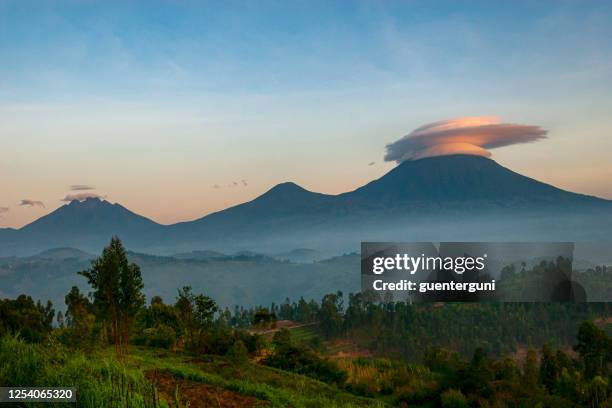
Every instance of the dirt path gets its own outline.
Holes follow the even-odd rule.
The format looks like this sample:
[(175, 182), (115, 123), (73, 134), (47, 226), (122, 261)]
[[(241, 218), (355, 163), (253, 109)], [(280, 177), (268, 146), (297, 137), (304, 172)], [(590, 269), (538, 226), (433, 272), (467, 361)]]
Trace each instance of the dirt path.
[(160, 398), (166, 400), (170, 407), (174, 408), (178, 406), (175, 398), (177, 386), (178, 388), (181, 406), (186, 407), (188, 403), (190, 408), (233, 408), (269, 406), (267, 401), (260, 400), (254, 397), (244, 395), (218, 387), (183, 379), (177, 378), (168, 373), (156, 370), (145, 372), (146, 378), (154, 384), (157, 389)]

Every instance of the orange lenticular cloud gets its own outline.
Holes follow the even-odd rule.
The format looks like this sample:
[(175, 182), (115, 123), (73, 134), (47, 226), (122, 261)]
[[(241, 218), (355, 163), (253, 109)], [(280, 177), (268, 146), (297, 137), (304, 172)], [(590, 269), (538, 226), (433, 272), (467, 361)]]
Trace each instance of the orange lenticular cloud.
[(527, 143), (546, 138), (547, 131), (538, 126), (506, 123), (502, 123), (498, 117), (464, 117), (436, 122), (419, 127), (409, 134), (386, 146), (387, 151), (385, 157), (385, 161), (395, 161), (399, 163), (408, 160), (416, 160), (421, 158), (456, 154), (467, 154), (488, 157), (492, 154), (487, 150), (515, 144)]

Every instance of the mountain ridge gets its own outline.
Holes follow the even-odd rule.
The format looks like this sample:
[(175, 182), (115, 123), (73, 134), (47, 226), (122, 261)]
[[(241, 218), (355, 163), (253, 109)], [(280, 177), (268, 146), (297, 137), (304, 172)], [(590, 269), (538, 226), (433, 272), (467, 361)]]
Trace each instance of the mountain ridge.
[(100, 222), (107, 223), (111, 221), (115, 223), (120, 222), (127, 222), (144, 226), (159, 226), (161, 225), (152, 220), (131, 211), (117, 203), (112, 203), (100, 198), (91, 197), (81, 201), (73, 200), (67, 204), (25, 226), (18, 230), (33, 231), (37, 232), (46, 228), (60, 226), (65, 227), (70, 227), (83, 228), (82, 222)]
[[(504, 167), (490, 159), (477, 156), (453, 155), (403, 162), (379, 178), (351, 191), (335, 195), (312, 192), (292, 182), (279, 183), (254, 199), (193, 220), (165, 226), (138, 214), (118, 204), (95, 198), (71, 202), (17, 230), (0, 230), (0, 255), (39, 251), (55, 247), (74, 247), (88, 252), (96, 251), (114, 235), (120, 236), (130, 248), (164, 254), (206, 249), (224, 252), (256, 249), (270, 253), (282, 252), (301, 247), (319, 249), (330, 240), (350, 242), (367, 238), (391, 239), (392, 235), (384, 233), (385, 228), (408, 227), (427, 219), (437, 222), (465, 223), (473, 216), (486, 215), (491, 217), (489, 230), (509, 216), (538, 218), (536, 214), (566, 216), (574, 214), (596, 215), (601, 211), (612, 215), (612, 201), (567, 191), (522, 175)], [(416, 239), (418, 235), (406, 235), (406, 239)]]
[[(597, 197), (567, 191), (513, 171), (488, 158), (468, 155), (448, 155), (403, 162), (378, 179), (372, 181), (350, 192), (340, 194), (345, 196), (376, 195), (382, 199), (380, 192), (386, 190), (391, 191), (404, 180), (410, 181), (409, 185), (404, 184), (402, 190), (393, 198), (398, 199), (405, 199), (408, 194), (413, 201), (426, 200), (452, 201), (492, 199), (491, 197), (506, 199), (518, 193), (527, 194), (526, 200), (538, 199), (545, 193), (551, 194), (557, 198), (564, 194), (572, 194), (573, 198), (594, 199), (612, 203), (612, 201)], [(416, 173), (421, 177), (415, 179), (410, 176)], [(473, 181), (479, 181), (478, 185), (474, 185)], [(466, 183), (466, 179), (472, 181)]]

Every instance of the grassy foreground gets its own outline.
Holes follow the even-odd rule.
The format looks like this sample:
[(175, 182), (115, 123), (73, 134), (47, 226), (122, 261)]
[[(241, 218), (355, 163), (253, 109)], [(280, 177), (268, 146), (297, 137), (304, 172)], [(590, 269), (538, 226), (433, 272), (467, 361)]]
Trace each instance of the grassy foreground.
[[(92, 356), (68, 349), (50, 340), (42, 344), (28, 344), (13, 336), (0, 337), (0, 384), (8, 386), (72, 386), (78, 389), (78, 407), (148, 407), (219, 406), (224, 407), (245, 406), (294, 407), (348, 407), (385, 406), (382, 402), (355, 396), (337, 388), (304, 376), (248, 362), (237, 363), (220, 356), (205, 356), (196, 359), (187, 355), (149, 348), (131, 348), (129, 356), (122, 361), (117, 360), (111, 350), (97, 351)], [(46, 403), (37, 405), (49, 407), (55, 405)]]

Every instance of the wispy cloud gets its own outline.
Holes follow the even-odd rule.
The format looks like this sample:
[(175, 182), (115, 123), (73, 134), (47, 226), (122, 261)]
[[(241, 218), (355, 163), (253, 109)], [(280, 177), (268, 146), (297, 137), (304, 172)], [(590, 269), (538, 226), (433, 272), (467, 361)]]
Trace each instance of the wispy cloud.
[(83, 201), (89, 198), (93, 198), (104, 199), (107, 197), (94, 193), (78, 193), (74, 194), (69, 194), (64, 197), (61, 201), (66, 202), (71, 202), (75, 200), (79, 201)]
[(96, 188), (88, 185), (78, 184), (74, 184), (76, 185), (71, 185), (70, 188), (71, 191), (78, 191), (93, 190)]
[(19, 204), (19, 206), (34, 207), (38, 206), (44, 208), (46, 207), (42, 201), (27, 199), (22, 199)]
[(467, 154), (488, 157), (492, 154), (487, 150), (516, 144), (529, 143), (546, 138), (547, 131), (538, 126), (507, 123), (502, 123), (500, 119), (495, 117), (464, 117), (431, 123), (420, 127), (398, 140), (386, 146), (385, 160), (400, 162), (428, 157), (456, 154)]

